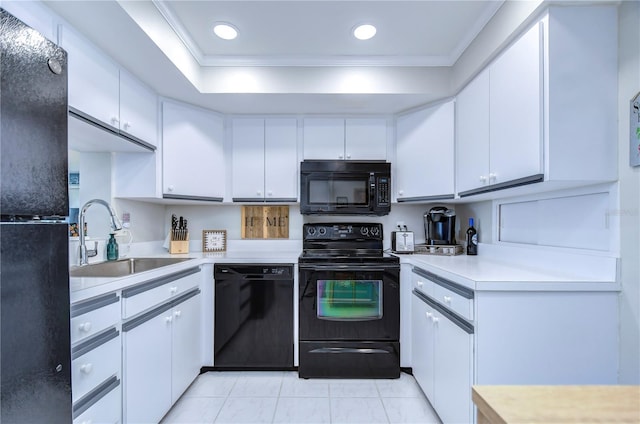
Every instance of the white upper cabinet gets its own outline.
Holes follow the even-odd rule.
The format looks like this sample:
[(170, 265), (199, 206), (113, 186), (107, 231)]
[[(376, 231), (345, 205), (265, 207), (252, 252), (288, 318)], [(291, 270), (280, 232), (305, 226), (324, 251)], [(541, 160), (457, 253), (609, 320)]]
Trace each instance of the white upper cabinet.
[(304, 145), (304, 159), (365, 160), (387, 160), (387, 119), (367, 118), (341, 119), (337, 118), (305, 118), (303, 131)]
[[(152, 151), (157, 145), (157, 97), (154, 92), (132, 76), (70, 28), (62, 27), (60, 31), (60, 44), (68, 53), (69, 81), (68, 97), (69, 105), (74, 113), (113, 131), (117, 134), (124, 134), (140, 147), (140, 151)], [(126, 149), (120, 149), (116, 146), (113, 151), (131, 151)]]
[(157, 118), (158, 110), (158, 101), (156, 93), (148, 88), (127, 72), (121, 69), (120, 72), (120, 129), (128, 134), (157, 146), (158, 134)]
[(540, 26), (535, 25), (509, 48), (492, 64), (467, 86), (457, 97), (456, 127), (457, 131), (457, 191), (462, 194), (532, 176), (541, 180), (542, 166), (541, 109), (542, 105), (542, 67)]
[(162, 104), (163, 194), (163, 198), (211, 201), (222, 201), (224, 197), (225, 177), (224, 144), (224, 121), (219, 115), (196, 107), (165, 100)]
[(617, 139), (616, 95), (617, 63), (617, 12), (615, 6), (592, 6), (588, 7), (550, 7), (544, 17), (509, 47), (457, 96), (456, 129), (456, 192), (463, 197), (539, 182), (545, 183), (530, 186), (530, 191), (541, 191), (615, 180), (617, 173), (616, 150), (611, 148), (611, 141)]
[(395, 178), (396, 196), (397, 202), (450, 199), (454, 198), (454, 100), (401, 116), (397, 120), (396, 162), (394, 172)]
[(232, 174), (233, 200), (241, 202), (262, 201), (285, 202), (295, 202), (297, 198), (298, 163), (297, 154), (297, 122), (295, 118), (260, 119), (254, 118), (239, 118), (233, 120), (233, 149)]

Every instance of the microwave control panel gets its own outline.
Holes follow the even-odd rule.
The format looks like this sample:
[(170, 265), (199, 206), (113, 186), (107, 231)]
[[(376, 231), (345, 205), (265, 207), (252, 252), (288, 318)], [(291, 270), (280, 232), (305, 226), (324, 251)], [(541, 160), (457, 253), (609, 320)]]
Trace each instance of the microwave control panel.
[(377, 206), (388, 206), (390, 202), (390, 182), (388, 177), (377, 177)]

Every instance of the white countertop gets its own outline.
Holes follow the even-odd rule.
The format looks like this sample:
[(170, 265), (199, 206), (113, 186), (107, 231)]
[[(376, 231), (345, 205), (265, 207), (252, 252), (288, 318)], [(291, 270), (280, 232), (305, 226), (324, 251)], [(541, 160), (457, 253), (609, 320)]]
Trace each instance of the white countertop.
[[(506, 248), (481, 244), (479, 256), (458, 255), (454, 256), (445, 256), (421, 254), (398, 255), (402, 263), (421, 268), (477, 291), (619, 291), (620, 287), (616, 280), (616, 258), (575, 254), (565, 252)], [(124, 288), (149, 280), (196, 266), (211, 265), (215, 263), (287, 263), (296, 264), (301, 251), (295, 243), (270, 246), (262, 245), (258, 251), (252, 244), (247, 244), (244, 248), (220, 253), (192, 252), (188, 254), (172, 255), (158, 246), (132, 251), (132, 257), (185, 257), (191, 260), (128, 276), (116, 278), (70, 278), (71, 302), (77, 301)]]

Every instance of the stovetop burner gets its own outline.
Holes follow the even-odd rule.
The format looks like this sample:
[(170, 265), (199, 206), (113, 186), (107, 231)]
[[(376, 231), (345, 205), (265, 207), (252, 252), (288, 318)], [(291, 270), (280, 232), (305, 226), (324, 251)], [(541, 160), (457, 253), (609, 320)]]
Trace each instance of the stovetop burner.
[(299, 263), (368, 263), (373, 262), (378, 263), (383, 262), (396, 263), (400, 260), (395, 256), (383, 252), (382, 244), (383, 240), (383, 233), (382, 224), (376, 223), (316, 223), (303, 225), (303, 251), (299, 258)]

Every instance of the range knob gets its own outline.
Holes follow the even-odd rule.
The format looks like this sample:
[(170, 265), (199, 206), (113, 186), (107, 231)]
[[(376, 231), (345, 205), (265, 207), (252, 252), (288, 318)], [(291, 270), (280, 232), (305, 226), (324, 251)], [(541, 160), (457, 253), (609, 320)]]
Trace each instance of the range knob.
[(324, 227), (320, 227), (318, 230), (319, 235), (322, 236), (326, 235), (327, 231), (328, 230)]
[(361, 227), (361, 231), (360, 229), (361, 234), (367, 236), (369, 232), (369, 228), (367, 227)]
[(307, 230), (307, 234), (311, 236), (315, 235), (316, 233), (316, 228), (314, 227), (308, 227)]
[(379, 235), (379, 228), (377, 227), (371, 227), (370, 231), (371, 235), (375, 236)]

